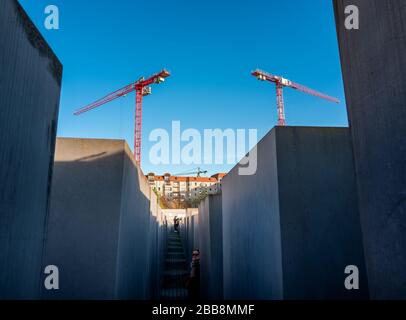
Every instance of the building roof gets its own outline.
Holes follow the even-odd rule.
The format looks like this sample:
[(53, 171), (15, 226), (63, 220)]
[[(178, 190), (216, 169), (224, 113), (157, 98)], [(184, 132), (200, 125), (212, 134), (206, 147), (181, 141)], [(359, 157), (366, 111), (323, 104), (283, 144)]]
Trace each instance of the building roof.
[(225, 173), (217, 173), (215, 174), (210, 177), (215, 178), (218, 180), (221, 179), (228, 174)]

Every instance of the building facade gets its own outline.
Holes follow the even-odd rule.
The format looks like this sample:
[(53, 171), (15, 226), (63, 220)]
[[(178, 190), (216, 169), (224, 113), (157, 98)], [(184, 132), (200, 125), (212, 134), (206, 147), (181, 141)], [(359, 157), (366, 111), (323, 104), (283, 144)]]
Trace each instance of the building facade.
[(150, 172), (147, 176), (149, 184), (160, 196), (164, 196), (169, 200), (179, 199), (181, 201), (190, 201), (194, 199), (197, 199), (205, 194), (216, 194), (221, 192), (221, 181), (226, 174), (224, 173), (218, 173), (210, 177), (193, 177), (173, 176), (168, 173), (161, 175), (156, 175)]

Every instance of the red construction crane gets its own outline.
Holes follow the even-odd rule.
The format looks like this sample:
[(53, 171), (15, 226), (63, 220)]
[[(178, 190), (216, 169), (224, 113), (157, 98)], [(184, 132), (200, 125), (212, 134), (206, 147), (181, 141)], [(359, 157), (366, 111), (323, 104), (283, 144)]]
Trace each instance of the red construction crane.
[(155, 83), (156, 84), (163, 82), (166, 77), (170, 76), (169, 72), (163, 69), (162, 71), (153, 75), (147, 79), (142, 77), (137, 81), (123, 88), (111, 93), (104, 97), (74, 112), (74, 115), (79, 115), (109, 102), (117, 98), (124, 96), (132, 91), (136, 91), (136, 103), (135, 120), (134, 143), (134, 155), (136, 163), (139, 165), (141, 164), (141, 155), (142, 111), (142, 98), (152, 93), (150, 85)]
[(339, 103), (341, 102), (337, 99), (321, 93), (289, 80), (282, 77), (273, 75), (258, 69), (250, 73), (254, 76), (259, 80), (263, 81), (267, 81), (275, 83), (276, 87), (277, 104), (278, 118), (278, 126), (285, 126), (286, 124), (284, 108), (283, 87), (290, 87), (297, 90), (307, 93), (311, 95), (319, 97), (335, 103)]

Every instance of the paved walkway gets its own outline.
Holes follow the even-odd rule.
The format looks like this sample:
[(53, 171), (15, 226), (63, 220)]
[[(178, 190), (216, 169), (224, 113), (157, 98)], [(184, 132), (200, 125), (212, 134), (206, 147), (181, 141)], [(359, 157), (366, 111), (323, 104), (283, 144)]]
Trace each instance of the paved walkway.
[(188, 270), (183, 247), (179, 233), (175, 233), (174, 231), (171, 231), (168, 236), (167, 247), (166, 265), (165, 269), (163, 289), (162, 288), (161, 297), (162, 299), (171, 300), (183, 300), (187, 298), (187, 291), (185, 287), (185, 282), (188, 276)]

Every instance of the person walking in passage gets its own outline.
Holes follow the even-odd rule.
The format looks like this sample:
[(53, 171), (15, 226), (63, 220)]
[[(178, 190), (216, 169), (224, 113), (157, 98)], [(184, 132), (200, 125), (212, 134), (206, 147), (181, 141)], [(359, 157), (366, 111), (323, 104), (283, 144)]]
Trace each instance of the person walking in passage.
[(179, 232), (178, 227), (179, 229), (179, 219), (176, 215), (174, 218), (174, 232)]
[(194, 301), (199, 299), (200, 297), (200, 250), (198, 249), (194, 249), (192, 253), (191, 271), (186, 285), (188, 292), (188, 296), (189, 300), (193, 300)]

